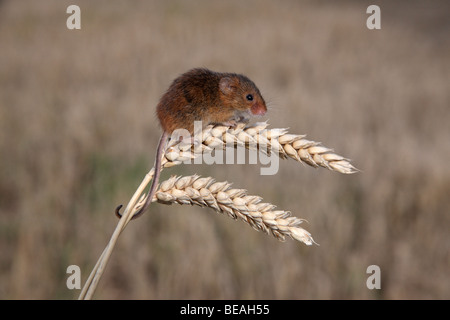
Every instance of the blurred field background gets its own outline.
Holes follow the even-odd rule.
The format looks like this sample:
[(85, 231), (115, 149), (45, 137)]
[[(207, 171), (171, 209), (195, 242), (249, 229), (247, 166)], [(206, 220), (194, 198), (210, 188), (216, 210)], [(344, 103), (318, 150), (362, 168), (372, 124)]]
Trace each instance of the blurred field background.
[[(176, 76), (193, 67), (204, 66), (214, 70), (244, 73), (254, 80), (271, 106), (267, 118), (272, 127), (289, 127), (292, 133), (305, 134), (349, 158), (363, 172), (349, 176), (301, 165), (292, 160), (280, 161), (280, 170), (276, 176), (259, 176), (259, 166), (231, 165), (203, 166), (180, 166), (163, 171), (163, 180), (173, 174), (199, 174), (229, 181), (308, 221), (305, 227), (320, 245), (308, 247), (289, 239), (284, 243), (212, 211), (195, 207), (153, 205), (148, 213), (128, 226), (118, 243), (94, 297), (98, 299), (450, 299), (450, 26), (448, 1), (376, 1), (381, 8), (381, 30), (370, 31), (366, 27), (368, 1), (83, 1), (1, 1), (0, 8), (0, 299), (70, 299), (78, 297), (79, 291), (66, 289), (66, 267), (73, 264), (81, 267), (83, 284), (110, 237), (117, 222), (113, 212), (117, 204), (126, 204), (152, 163), (160, 133), (154, 113), (158, 99)], [(66, 29), (66, 7), (73, 3), (81, 7), (81, 30)], [(381, 268), (381, 290), (366, 289), (366, 268), (373, 263)]]

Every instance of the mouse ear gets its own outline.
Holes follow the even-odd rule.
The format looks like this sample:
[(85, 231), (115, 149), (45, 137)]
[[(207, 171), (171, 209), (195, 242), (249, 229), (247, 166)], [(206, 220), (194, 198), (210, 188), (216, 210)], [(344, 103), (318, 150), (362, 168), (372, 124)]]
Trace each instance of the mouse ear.
[(219, 87), (222, 93), (225, 94), (229, 94), (234, 93), (237, 87), (236, 79), (234, 79), (231, 77), (225, 76), (227, 77), (222, 77), (219, 83)]

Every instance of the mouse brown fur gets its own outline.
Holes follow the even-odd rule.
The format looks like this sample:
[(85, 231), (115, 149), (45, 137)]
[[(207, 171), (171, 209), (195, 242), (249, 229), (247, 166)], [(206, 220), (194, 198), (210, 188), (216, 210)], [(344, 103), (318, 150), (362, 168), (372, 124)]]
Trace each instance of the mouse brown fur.
[[(161, 99), (157, 107), (157, 115), (163, 130), (171, 133), (176, 129), (185, 129), (192, 133), (194, 121), (202, 121), (204, 126), (213, 123), (227, 123), (231, 121), (236, 121), (249, 120), (251, 115), (264, 115), (267, 110), (265, 102), (259, 90), (256, 86), (250, 79), (243, 75), (231, 73), (220, 73), (198, 68), (199, 69), (193, 69), (176, 78)], [(247, 97), (253, 99), (248, 101)]]
[[(194, 121), (202, 121), (203, 128), (209, 124), (222, 124), (231, 126), (239, 122), (248, 122), (252, 116), (264, 115), (267, 110), (265, 102), (257, 86), (247, 77), (241, 74), (216, 72), (203, 68), (197, 68), (189, 71), (176, 78), (161, 98), (157, 106), (157, 114), (163, 133), (160, 139), (155, 160), (155, 173), (146, 202), (140, 210), (134, 215), (133, 219), (141, 215), (150, 204), (158, 184), (161, 168), (161, 160), (166, 143), (171, 133), (178, 129), (188, 130), (192, 135), (194, 128)], [(117, 216), (121, 217), (120, 206), (116, 210)]]

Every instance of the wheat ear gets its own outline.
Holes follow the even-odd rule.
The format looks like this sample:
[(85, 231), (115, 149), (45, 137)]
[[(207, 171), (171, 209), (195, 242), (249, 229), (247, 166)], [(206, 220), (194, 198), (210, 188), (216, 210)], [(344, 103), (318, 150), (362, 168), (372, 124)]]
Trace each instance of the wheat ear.
[[(279, 240), (284, 241), (286, 236), (309, 245), (315, 243), (310, 233), (298, 226), (305, 220), (294, 217), (289, 211), (275, 210), (276, 206), (269, 203), (263, 203), (261, 197), (252, 195), (248, 195), (246, 190), (242, 189), (231, 188), (231, 184), (227, 182), (217, 182), (211, 177), (203, 178), (197, 175), (192, 176), (174, 177), (162, 182), (152, 201), (157, 201), (164, 204), (173, 204), (171, 203), (196, 205), (211, 208), (218, 212), (223, 213), (234, 219), (239, 219), (248, 224), (256, 230), (271, 234)], [(143, 198), (138, 205), (137, 209), (146, 202)]]
[(214, 149), (223, 149), (229, 146), (244, 146), (250, 149), (258, 149), (266, 153), (275, 152), (283, 159), (290, 158), (302, 163), (305, 163), (313, 167), (321, 167), (344, 174), (351, 174), (359, 171), (350, 162), (350, 160), (337, 154), (331, 149), (324, 146), (321, 143), (305, 139), (305, 135), (290, 134), (287, 129), (283, 128), (267, 129), (268, 122), (260, 122), (249, 126), (240, 123), (234, 128), (220, 125), (212, 126), (207, 126), (200, 134), (196, 135), (194, 140), (201, 141), (201, 144), (193, 144), (182, 142), (172, 141), (167, 147), (163, 162), (163, 167), (170, 167), (183, 163), (203, 154), (210, 152)]
[[(162, 169), (177, 165), (218, 148), (224, 148), (230, 145), (237, 146), (241, 145), (251, 149), (256, 148), (266, 152), (276, 152), (283, 159), (290, 158), (314, 167), (322, 167), (345, 174), (350, 174), (358, 171), (347, 159), (334, 153), (332, 149), (326, 148), (317, 142), (306, 140), (304, 135), (289, 134), (287, 129), (267, 129), (267, 122), (261, 122), (250, 126), (240, 123), (234, 128), (223, 126), (208, 126), (193, 140), (202, 142), (193, 145), (173, 140), (167, 145), (162, 163)], [(307, 244), (314, 242), (309, 233), (298, 226), (303, 220), (291, 216), (287, 211), (269, 211), (264, 218), (260, 208), (255, 211), (246, 211), (254, 206), (263, 205), (256, 202), (244, 202), (247, 209), (243, 211), (235, 210), (226, 206), (223, 202), (219, 207), (222, 211), (236, 215), (254, 227), (265, 231), (269, 230), (275, 236), (282, 239), (287, 236)], [(126, 207), (109, 242), (93, 269), (80, 294), (78, 299), (90, 299), (95, 291), (97, 285), (119, 236), (138, 209), (143, 199), (142, 193), (153, 177), (154, 167), (146, 175)], [(234, 206), (238, 206), (243, 200), (239, 197), (232, 201)], [(242, 212), (252, 212), (256, 215), (261, 212), (260, 220), (250, 214), (245, 214)], [(267, 226), (276, 224), (276, 228), (271, 229)], [(225, 194), (220, 192), (220, 199)], [(217, 198), (212, 197), (214, 200), (217, 204)], [(261, 222), (258, 225), (255, 221)]]

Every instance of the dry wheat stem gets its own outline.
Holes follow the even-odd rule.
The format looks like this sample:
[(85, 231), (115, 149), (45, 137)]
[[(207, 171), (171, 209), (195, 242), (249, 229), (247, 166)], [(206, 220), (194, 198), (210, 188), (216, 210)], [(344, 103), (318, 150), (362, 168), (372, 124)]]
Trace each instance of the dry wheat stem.
[(154, 173), (153, 167), (145, 176), (139, 187), (138, 187), (123, 213), (112, 235), (108, 244), (99, 258), (83, 288), (78, 298), (80, 300), (87, 300), (91, 299), (97, 287), (98, 282), (103, 274), (104, 270), (117, 241), (119, 236), (136, 212), (136, 204), (138, 201), (145, 188), (151, 180)]

